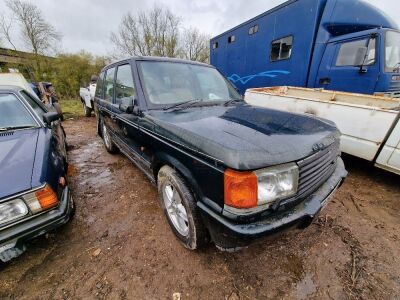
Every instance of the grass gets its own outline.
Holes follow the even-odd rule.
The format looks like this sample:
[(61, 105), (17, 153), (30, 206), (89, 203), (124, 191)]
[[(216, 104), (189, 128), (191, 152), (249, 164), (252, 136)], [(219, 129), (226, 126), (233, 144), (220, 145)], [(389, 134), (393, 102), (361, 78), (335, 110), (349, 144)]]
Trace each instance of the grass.
[(64, 116), (65, 119), (82, 117), (84, 115), (81, 101), (78, 99), (67, 99), (65, 100), (60, 100), (60, 103)]

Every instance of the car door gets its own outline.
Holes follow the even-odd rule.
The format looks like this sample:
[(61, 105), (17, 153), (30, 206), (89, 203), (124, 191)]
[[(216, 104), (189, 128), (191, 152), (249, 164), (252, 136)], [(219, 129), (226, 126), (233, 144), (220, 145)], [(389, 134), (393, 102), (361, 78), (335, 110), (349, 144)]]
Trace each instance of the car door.
[(114, 83), (116, 70), (115, 66), (106, 70), (103, 85), (103, 91), (101, 97), (97, 98), (98, 104), (99, 113), (101, 120), (107, 127), (110, 131), (113, 136), (116, 133), (113, 129), (113, 122), (112, 118), (114, 117), (113, 115), (114, 87)]
[(124, 147), (126, 147), (130, 154), (141, 157), (143, 152), (141, 142), (142, 138), (139, 126), (140, 116), (132, 111), (128, 112), (121, 108), (121, 104), (125, 104), (130, 103), (132, 109), (136, 98), (136, 89), (131, 65), (128, 63), (123, 63), (117, 67), (115, 85), (115, 94), (114, 111), (116, 115), (114, 122), (115, 130), (118, 137), (123, 144)]
[[(333, 90), (369, 94), (374, 94), (375, 88), (379, 74), (379, 62), (377, 54), (377, 49), (378, 37), (364, 37), (361, 38), (337, 42), (328, 44), (321, 63), (317, 80), (316, 86), (324, 88), (328, 90)], [(363, 47), (367, 47), (367, 53), (364, 66), (361, 71), (361, 67), (356, 65), (357, 52)]]

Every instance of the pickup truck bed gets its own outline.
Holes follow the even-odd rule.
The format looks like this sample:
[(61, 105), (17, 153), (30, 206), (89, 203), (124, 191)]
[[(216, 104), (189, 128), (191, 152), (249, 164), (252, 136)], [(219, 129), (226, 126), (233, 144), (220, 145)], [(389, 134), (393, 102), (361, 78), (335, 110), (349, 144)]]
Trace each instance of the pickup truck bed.
[(319, 89), (312, 89), (288, 87), (274, 87), (270, 88), (259, 88), (246, 90), (245, 101), (253, 105), (296, 113), (309, 114), (335, 122), (342, 133), (341, 144), (341, 150), (346, 153), (374, 162), (377, 167), (383, 168), (400, 175), (400, 100), (382, 97), (323, 90)]

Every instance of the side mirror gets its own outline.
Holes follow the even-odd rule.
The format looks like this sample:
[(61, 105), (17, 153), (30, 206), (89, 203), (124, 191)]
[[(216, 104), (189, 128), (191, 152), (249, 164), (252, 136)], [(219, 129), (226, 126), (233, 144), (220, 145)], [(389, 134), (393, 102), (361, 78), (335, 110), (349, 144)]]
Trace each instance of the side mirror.
[(60, 115), (56, 112), (48, 112), (43, 115), (43, 119), (44, 123), (48, 126), (51, 126), (52, 122), (56, 121), (60, 119)]
[(119, 109), (124, 112), (127, 113), (133, 113), (134, 111), (134, 101), (133, 99), (129, 97), (130, 98), (123, 98), (120, 104), (119, 105)]
[(361, 47), (357, 49), (357, 51), (354, 64), (356, 66), (360, 66), (361, 68), (364, 64), (368, 50), (368, 48), (366, 47)]

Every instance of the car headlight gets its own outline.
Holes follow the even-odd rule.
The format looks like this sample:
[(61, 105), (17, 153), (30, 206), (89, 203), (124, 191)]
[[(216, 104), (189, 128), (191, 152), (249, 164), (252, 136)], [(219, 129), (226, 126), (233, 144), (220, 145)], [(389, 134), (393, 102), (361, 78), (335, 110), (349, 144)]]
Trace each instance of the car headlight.
[(298, 166), (294, 163), (291, 163), (263, 169), (252, 172), (240, 172), (228, 169), (224, 174), (224, 200), (225, 204), (231, 207), (243, 209), (253, 208), (259, 206), (267, 206), (278, 200), (286, 198), (295, 195), (298, 189), (299, 173)]
[(298, 187), (299, 171), (297, 165), (293, 164), (288, 164), (284, 165), (260, 170), (255, 172), (258, 180), (258, 205), (262, 205), (270, 203), (280, 199), (289, 197), (295, 195), (297, 192)]
[(4, 224), (21, 218), (28, 214), (28, 209), (24, 202), (20, 199), (15, 199), (17, 200), (14, 200), (3, 203), (0, 204), (0, 224)]

